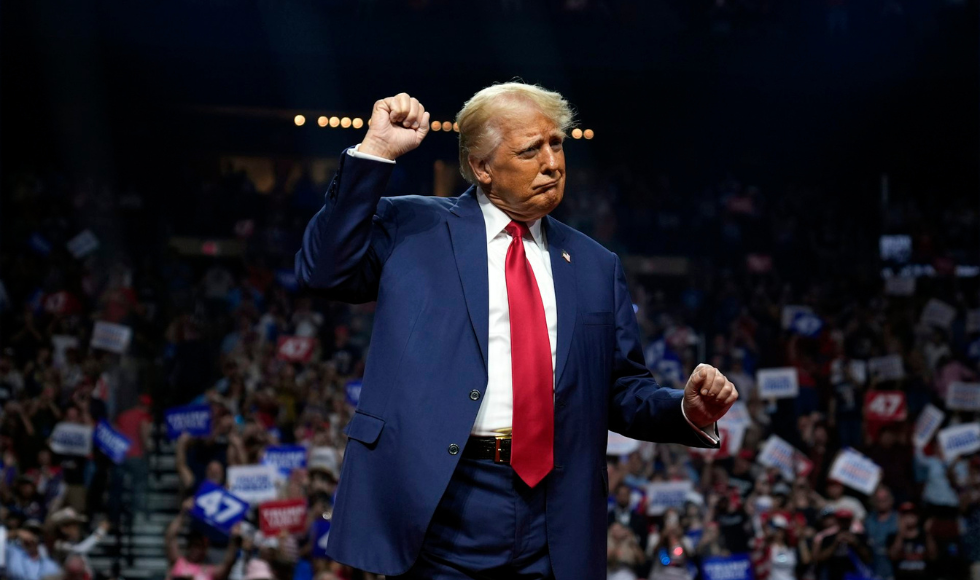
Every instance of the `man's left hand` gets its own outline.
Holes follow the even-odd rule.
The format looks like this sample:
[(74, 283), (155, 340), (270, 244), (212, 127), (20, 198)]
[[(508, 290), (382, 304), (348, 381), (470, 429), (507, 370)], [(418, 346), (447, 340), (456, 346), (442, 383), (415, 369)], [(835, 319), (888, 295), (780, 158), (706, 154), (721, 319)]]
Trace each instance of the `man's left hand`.
[(687, 417), (693, 424), (703, 429), (711, 425), (724, 416), (738, 398), (738, 393), (733, 384), (717, 369), (710, 365), (702, 363), (697, 366), (686, 384), (683, 402), (684, 410)]

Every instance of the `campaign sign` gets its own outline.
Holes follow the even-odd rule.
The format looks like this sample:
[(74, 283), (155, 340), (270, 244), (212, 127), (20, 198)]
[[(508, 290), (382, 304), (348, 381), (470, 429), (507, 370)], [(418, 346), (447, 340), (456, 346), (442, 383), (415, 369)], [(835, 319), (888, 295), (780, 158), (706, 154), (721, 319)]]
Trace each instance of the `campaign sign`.
[(846, 486), (868, 495), (872, 494), (880, 481), (882, 473), (881, 468), (870, 459), (854, 450), (846, 447), (839, 453), (832, 466), (829, 477), (840, 482)]
[(314, 339), (310, 337), (286, 336), (280, 336), (277, 345), (277, 357), (284, 361), (306, 363), (311, 359), (314, 349)]
[(778, 469), (787, 480), (792, 481), (798, 476), (807, 476), (813, 468), (812, 462), (804, 455), (783, 439), (775, 435), (771, 435), (766, 441), (758, 456), (757, 460), (761, 465)]
[(945, 418), (945, 413), (933, 405), (929, 403), (921, 412), (916, 421), (913, 433), (913, 443), (915, 447), (920, 449), (928, 445), (937, 430)]
[(867, 366), (871, 374), (881, 380), (899, 380), (904, 378), (904, 368), (901, 355), (895, 354), (891, 355), (872, 358), (868, 360)]
[(190, 512), (191, 516), (229, 535), (233, 526), (247, 515), (249, 504), (242, 499), (211, 482), (205, 480), (198, 489), (194, 499), (194, 504)]
[(299, 498), (285, 500), (265, 502), (259, 506), (259, 515), (260, 529), (265, 536), (270, 537), (277, 535), (282, 531), (286, 531), (291, 534), (302, 533), (306, 527), (307, 504), (305, 499)]
[(682, 509), (688, 497), (689, 492), (693, 490), (693, 483), (690, 481), (680, 481), (678, 482), (658, 482), (652, 483), (647, 487), (648, 515), (661, 515), (669, 508)]
[(314, 521), (311, 531), (312, 555), (314, 559), (326, 559), (327, 555), (326, 551), (330, 528), (331, 521), (321, 517)]
[(91, 426), (78, 424), (61, 422), (55, 426), (49, 440), (49, 446), (53, 452), (59, 454), (86, 457), (91, 454), (92, 446), (93, 430)]
[(854, 359), (848, 360), (846, 368), (844, 359), (838, 358), (831, 363), (830, 378), (832, 384), (837, 385), (848, 380), (848, 375), (845, 370), (849, 371), (849, 380), (858, 385), (862, 385), (867, 382), (867, 364), (864, 360)]
[(799, 389), (797, 369), (793, 367), (782, 367), (778, 368), (762, 369), (757, 371), (757, 383), (761, 399), (771, 399), (792, 398), (798, 395)]
[(748, 554), (735, 554), (727, 557), (710, 557), (704, 559), (701, 566), (702, 576), (703, 580), (754, 580), (752, 564)]
[(94, 326), (91, 341), (91, 347), (109, 351), (118, 354), (126, 353), (132, 337), (132, 329), (128, 326), (102, 321), (97, 321)]
[(94, 234), (90, 230), (86, 229), (68, 241), (66, 245), (70, 253), (77, 259), (83, 258), (95, 250), (99, 247), (99, 241)]
[(736, 401), (729, 410), (718, 422), (719, 427), (731, 428), (736, 426), (747, 427), (751, 425), (752, 421), (748, 411), (746, 403), (742, 401)]
[(276, 481), (278, 477), (278, 471), (275, 467), (267, 465), (248, 465), (244, 466), (230, 466), (227, 470), (227, 477), (229, 490), (238, 497), (248, 502), (252, 505), (256, 505), (275, 499), (277, 495)]
[(307, 451), (305, 447), (298, 445), (286, 445), (282, 446), (271, 446), (266, 448), (262, 463), (276, 467), (282, 474), (287, 476), (295, 469), (300, 468), (304, 468), (306, 464)]
[(637, 450), (640, 446), (640, 442), (636, 440), (614, 432), (608, 431), (606, 456), (616, 456), (627, 455)]
[(955, 425), (939, 431), (938, 436), (939, 443), (943, 453), (944, 460), (949, 464), (962, 455), (968, 455), (980, 451), (980, 423), (974, 423)]
[(866, 418), (872, 421), (887, 422), (904, 421), (907, 417), (907, 411), (906, 396), (904, 392), (898, 391), (870, 391), (865, 396), (865, 405), (864, 410)]
[(354, 407), (357, 407), (361, 395), (362, 387), (362, 380), (358, 379), (354, 379), (347, 382), (345, 386), (345, 395), (347, 403)]
[(106, 421), (102, 420), (97, 425), (94, 432), (93, 437), (94, 444), (116, 464), (122, 464), (131, 445), (130, 440), (126, 437), (111, 427)]
[(931, 298), (924, 308), (921, 315), (921, 323), (925, 325), (935, 326), (944, 329), (948, 329), (956, 315), (956, 308), (938, 299)]
[(168, 409), (165, 413), (165, 419), (169, 440), (175, 440), (184, 432), (194, 436), (204, 436), (211, 433), (211, 408), (207, 405), (192, 405)]
[(946, 398), (947, 408), (951, 410), (974, 411), (980, 411), (980, 383), (953, 382), (949, 384)]
[(916, 281), (914, 277), (906, 276), (894, 276), (889, 278), (885, 279), (885, 290), (886, 294), (894, 296), (911, 296), (915, 294), (916, 286)]
[(794, 316), (790, 325), (790, 329), (794, 332), (802, 336), (811, 338), (819, 335), (823, 327), (823, 321), (817, 315), (807, 312), (797, 312)]

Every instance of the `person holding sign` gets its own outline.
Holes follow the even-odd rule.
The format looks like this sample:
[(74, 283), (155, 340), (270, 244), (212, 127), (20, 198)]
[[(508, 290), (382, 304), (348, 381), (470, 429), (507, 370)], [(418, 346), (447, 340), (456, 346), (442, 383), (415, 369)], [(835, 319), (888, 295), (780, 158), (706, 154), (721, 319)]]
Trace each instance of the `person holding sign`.
[[(419, 101), (405, 93), (376, 101), (363, 142), (343, 152), (323, 208), (309, 222), (294, 264), (302, 286), (322, 290), (326, 297), (353, 303), (378, 301), (372, 343), (357, 408), (347, 429), (348, 441), (327, 550), (330, 558), (366, 571), (407, 578), (472, 578), (491, 568), (503, 577), (601, 578), (605, 576), (606, 437), (609, 429), (634, 439), (712, 448), (720, 446), (716, 423), (739, 397), (733, 384), (712, 365), (698, 365), (681, 391), (657, 385), (643, 358), (633, 303), (619, 256), (549, 215), (563, 199), (566, 174), (563, 140), (573, 120), (570, 106), (560, 94), (516, 81), (485, 88), (470, 98), (458, 115), (460, 168), (471, 187), (458, 198), (382, 197), (397, 158), (417, 148), (429, 132), (430, 115)], [(526, 525), (510, 521), (503, 514), (527, 513)]]
[(191, 577), (195, 580), (227, 580), (235, 561), (241, 538), (236, 528), (232, 530), (233, 541), (229, 543), (225, 558), (219, 565), (208, 562), (208, 537), (200, 532), (193, 531), (187, 535), (186, 551), (182, 551), (178, 542), (178, 536), (188, 514), (194, 506), (194, 498), (188, 498), (182, 503), (180, 511), (168, 526), (165, 532), (165, 542), (167, 557), (170, 568), (167, 579)]

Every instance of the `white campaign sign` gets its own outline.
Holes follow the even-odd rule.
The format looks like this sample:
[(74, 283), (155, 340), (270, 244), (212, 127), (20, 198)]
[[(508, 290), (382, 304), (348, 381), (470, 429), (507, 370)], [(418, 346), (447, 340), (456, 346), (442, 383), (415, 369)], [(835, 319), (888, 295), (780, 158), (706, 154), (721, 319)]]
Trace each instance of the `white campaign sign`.
[(639, 449), (640, 442), (636, 440), (608, 430), (607, 446), (606, 455), (620, 456), (621, 455), (627, 455)]
[(769, 399), (792, 398), (797, 396), (799, 391), (798, 376), (797, 369), (793, 367), (781, 367), (779, 368), (761, 369), (757, 371), (757, 382), (760, 398), (765, 399)]
[(747, 406), (743, 401), (736, 401), (729, 410), (722, 418), (718, 420), (719, 427), (731, 428), (739, 426), (745, 428), (751, 425), (751, 418), (748, 411)]
[(277, 496), (276, 482), (278, 478), (278, 470), (272, 465), (247, 465), (245, 466), (232, 466), (227, 468), (227, 476), (230, 492), (254, 506), (265, 501), (274, 500)]
[(974, 411), (980, 411), (980, 383), (966, 383), (957, 381), (949, 384), (946, 398), (947, 408), (951, 410)]
[(56, 425), (49, 439), (49, 445), (52, 451), (58, 454), (86, 457), (91, 454), (93, 430), (91, 426), (61, 422)]
[(880, 467), (867, 457), (849, 448), (841, 451), (835, 460), (830, 471), (829, 478), (839, 481), (846, 486), (868, 495), (872, 494), (880, 481), (882, 472)]
[(952, 426), (942, 430), (938, 434), (939, 443), (943, 453), (943, 458), (949, 464), (959, 457), (980, 451), (980, 423), (969, 423)]
[(683, 508), (684, 504), (688, 500), (689, 494), (693, 489), (693, 483), (690, 481), (682, 481), (678, 482), (658, 482), (652, 483), (647, 487), (648, 515), (661, 515), (669, 508), (679, 509)]
[[(857, 359), (851, 359), (847, 366), (850, 372), (851, 380), (857, 385), (864, 385), (867, 381), (867, 362)], [(845, 381), (847, 377), (844, 372), (844, 359), (835, 359), (831, 365), (831, 382), (834, 386)]]
[(956, 309), (952, 306), (938, 299), (931, 298), (924, 308), (921, 315), (921, 324), (935, 326), (945, 329), (949, 328), (956, 315)]
[(766, 441), (757, 458), (758, 463), (764, 466), (778, 468), (786, 480), (793, 481), (799, 475), (806, 475), (808, 471), (805, 456), (786, 441), (775, 435), (771, 435)]
[(99, 247), (99, 242), (95, 235), (90, 230), (86, 229), (68, 241), (66, 245), (71, 254), (76, 258), (79, 259), (84, 257)]
[(869, 372), (872, 376), (876, 376), (879, 380), (898, 380), (904, 378), (904, 368), (901, 355), (894, 354), (891, 355), (869, 359), (867, 364)]
[(132, 337), (132, 329), (128, 326), (101, 321), (97, 321), (94, 326), (93, 333), (91, 339), (91, 347), (109, 351), (119, 354), (126, 353)]
[(921, 449), (929, 443), (945, 418), (945, 413), (933, 405), (929, 403), (921, 412), (916, 421), (913, 434), (913, 442), (916, 447)]

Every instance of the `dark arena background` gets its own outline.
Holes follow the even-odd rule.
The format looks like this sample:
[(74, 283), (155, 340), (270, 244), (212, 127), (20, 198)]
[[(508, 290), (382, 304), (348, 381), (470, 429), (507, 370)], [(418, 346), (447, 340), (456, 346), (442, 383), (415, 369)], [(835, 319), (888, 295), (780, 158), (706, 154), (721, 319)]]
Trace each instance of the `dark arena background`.
[[(231, 579), (376, 579), (322, 555), (351, 418), (371, 344), (373, 306), (333, 303), (298, 287), (292, 264), (306, 223), (319, 208), (340, 154), (363, 138), (374, 101), (405, 91), (431, 111), (432, 130), (419, 148), (399, 159), (386, 194), (456, 196), (463, 192), (453, 120), (465, 100), (485, 85), (517, 79), (561, 92), (577, 110), (576, 126), (565, 142), (568, 170), (565, 199), (554, 215), (622, 256), (650, 368), (659, 383), (681, 388), (698, 361), (716, 365), (737, 386), (742, 398), (722, 424), (723, 449), (711, 453), (609, 436), (608, 579), (980, 579), (980, 242), (978, 10), (976, 0), (220, 0), (64, 1), (3, 2), (0, 18), (0, 126), (2, 133), (0, 257), (0, 533), (4, 578), (217, 579), (213, 568), (241, 543)], [(272, 469), (275, 487), (241, 491), (256, 509), (233, 505), (215, 517), (223, 486)], [(846, 533), (862, 566), (833, 548)]]

